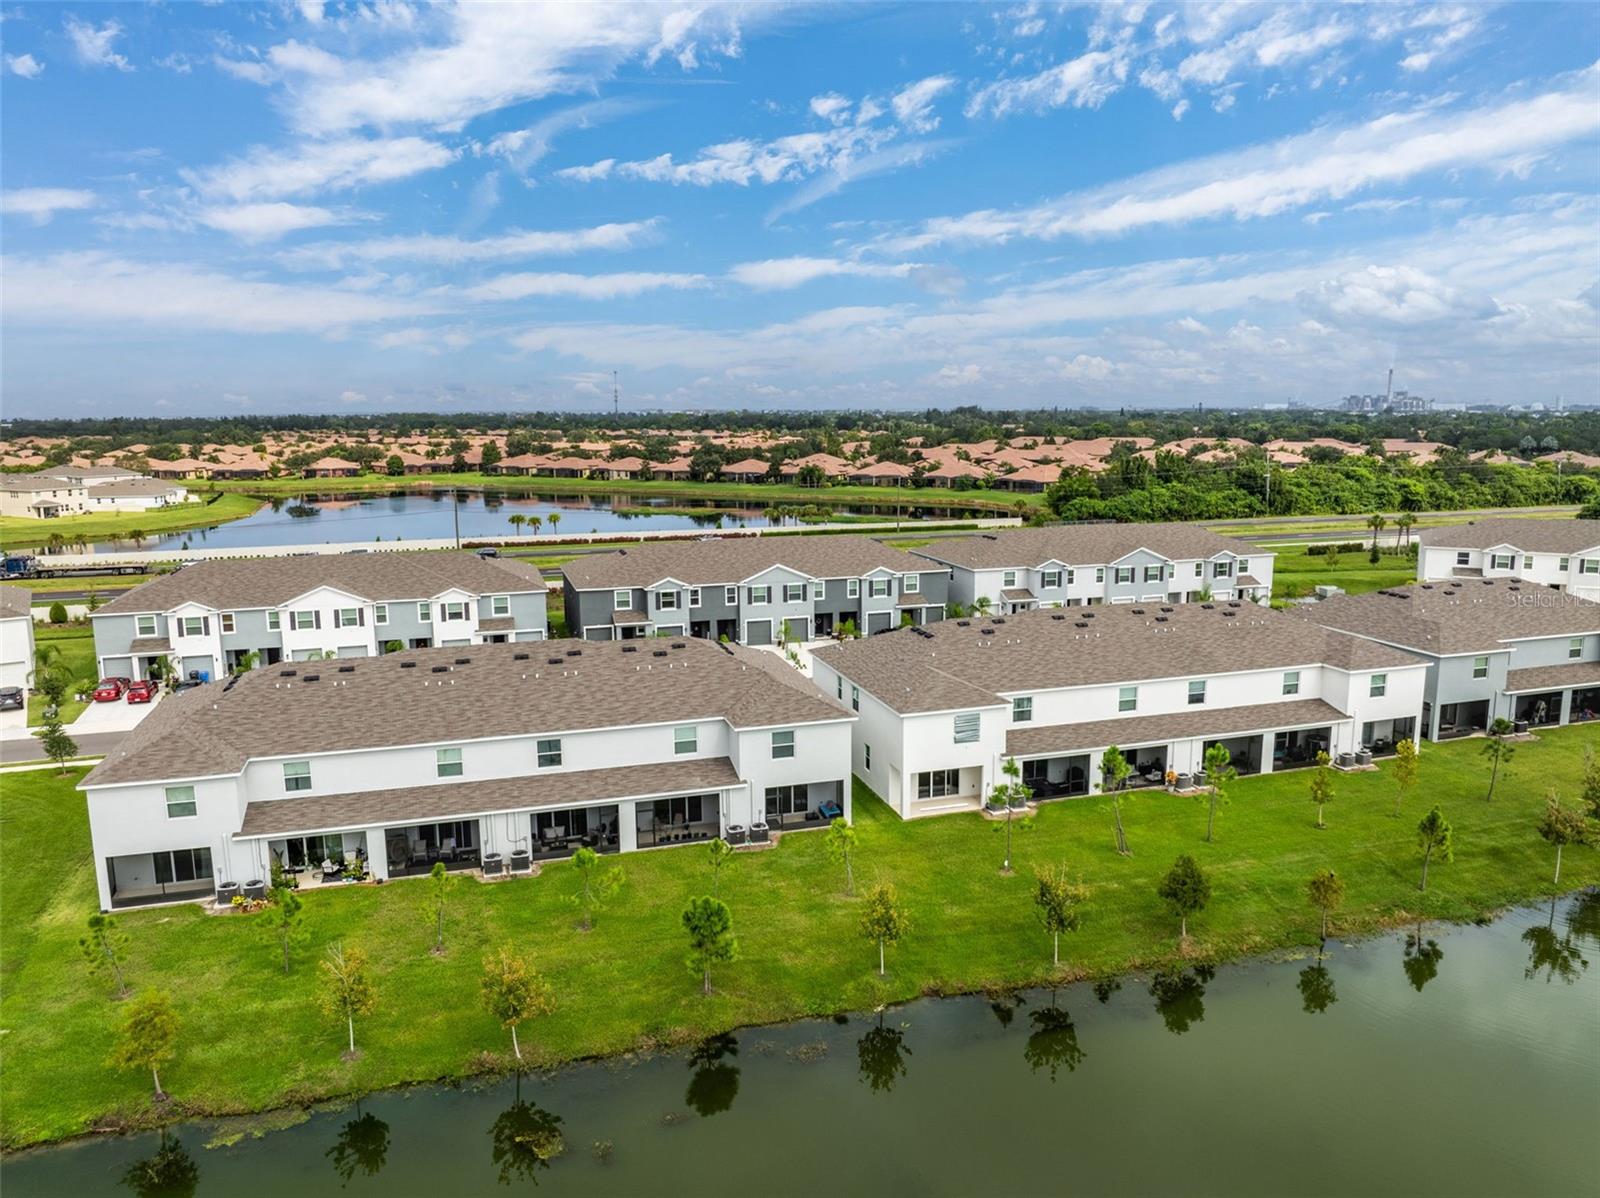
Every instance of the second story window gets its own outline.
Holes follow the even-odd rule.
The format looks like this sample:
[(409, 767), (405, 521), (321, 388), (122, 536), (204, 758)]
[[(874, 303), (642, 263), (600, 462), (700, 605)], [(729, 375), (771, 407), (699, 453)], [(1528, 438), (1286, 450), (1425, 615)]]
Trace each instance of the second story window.
[(431, 623), (431, 606), (428, 602), (424, 601), (418, 604), (417, 609), (417, 617), (420, 623)]
[(1385, 697), (1387, 687), (1387, 675), (1379, 673), (1371, 676), (1369, 692), (1369, 697)]
[(826, 596), (826, 585), (825, 581), (819, 579), (812, 582), (812, 599), (815, 601), (823, 601)]
[(1138, 690), (1137, 686), (1124, 686), (1119, 688), (1118, 708), (1119, 712), (1131, 712), (1137, 710)]
[(207, 617), (187, 616), (181, 620), (182, 635), (189, 637), (203, 636), (208, 633), (208, 621)]
[(346, 608), (335, 610), (335, 626), (340, 628), (361, 626), (364, 624), (363, 613), (360, 608)]
[(616, 590), (613, 594), (613, 604), (614, 610), (630, 610), (632, 603), (632, 593), (628, 590)]
[(1144, 569), (1144, 581), (1149, 582), (1157, 582), (1163, 580), (1165, 572), (1163, 566), (1159, 565), (1147, 565)]
[(374, 624), (380, 626), (388, 624), (388, 604), (379, 603), (374, 606)]
[(291, 616), (291, 629), (298, 631), (315, 629), (320, 627), (320, 613), (316, 611), (292, 611)]
[(1491, 568), (1498, 570), (1512, 570), (1514, 561), (1513, 555), (1503, 554), (1494, 554), (1491, 559)]
[(1567, 655), (1569, 659), (1579, 659), (1582, 657), (1584, 642), (1584, 637), (1579, 637), (1569, 638), (1569, 645)]
[(1135, 569), (1132, 567), (1117, 567), (1115, 570), (1115, 583), (1124, 585), (1133, 583), (1135, 578)]
[(738, 603), (738, 588), (735, 586), (726, 586), (724, 589), (724, 605), (730, 607), (735, 607)]
[(869, 596), (874, 597), (889, 597), (892, 592), (892, 580), (885, 578), (874, 578), (869, 581)]
[(771, 737), (771, 755), (773, 759), (786, 759), (795, 757), (795, 733), (791, 730), (772, 732)]
[(656, 592), (657, 610), (677, 610), (679, 606), (679, 593), (676, 589)]
[(1300, 691), (1300, 670), (1284, 672), (1282, 683), (1282, 694), (1286, 696), (1298, 695)]
[(457, 746), (452, 748), (441, 748), (436, 751), (436, 775), (441, 778), (461, 777), (464, 773), (463, 750)]
[(198, 813), (194, 787), (190, 786), (165, 787), (166, 811), (168, 818), (182, 818), (193, 817)]
[(1559, 557), (1557, 568), (1558, 573), (1567, 573), (1569, 569), (1570, 559), (1567, 557)]
[(1187, 701), (1189, 705), (1203, 705), (1206, 700), (1207, 684), (1205, 680), (1191, 680), (1188, 684), (1188, 690)]
[(549, 768), (562, 766), (563, 758), (561, 740), (556, 738), (538, 740), (536, 744), (537, 764), (540, 768)]
[(284, 790), (290, 793), (307, 791), (312, 788), (311, 768), (308, 761), (284, 762), (283, 768)]
[(1217, 561), (1213, 567), (1213, 576), (1219, 578), (1226, 577), (1230, 577), (1232, 573), (1232, 563), (1229, 561)]
[(976, 712), (957, 713), (953, 719), (953, 742), (957, 744), (974, 743), (979, 740), (981, 728), (981, 714)]
[(280, 612), (276, 609), (269, 609), (266, 614), (267, 616), (267, 628), (271, 631), (279, 631), (281, 627), (280, 616)]
[(156, 636), (157, 618), (154, 614), (140, 615), (136, 617), (136, 635), (143, 637), (151, 637)]
[(464, 620), (468, 618), (467, 605), (463, 602), (450, 602), (441, 605), (441, 616), (443, 620), (448, 621)]
[(806, 597), (806, 585), (802, 583), (785, 584), (784, 591), (784, 602), (789, 603), (796, 603), (803, 602)]
[(771, 585), (751, 586), (748, 590), (748, 602), (752, 605), (765, 605), (771, 603)]
[(1458, 551), (1456, 555), (1456, 565), (1462, 567), (1470, 566), (1471, 553), (1467, 551)]
[(1029, 696), (1013, 698), (1012, 722), (1031, 722), (1033, 718), (1033, 698)]
[(851, 704), (852, 710), (860, 712), (860, 693), (859, 688), (853, 685), (851, 688)]
[(491, 597), (490, 601), (491, 615), (497, 617), (510, 616), (510, 595), (496, 595)]
[(1060, 570), (1051, 570), (1042, 572), (1041, 577), (1041, 587), (1045, 589), (1055, 589), (1061, 586), (1062, 577)]
[(852, 578), (847, 580), (846, 587), (846, 597), (852, 599), (859, 598), (860, 588), (860, 580)]
[(1002, 585), (1007, 588), (1014, 588), (1017, 584), (1017, 571), (1013, 570), (1003, 571), (1002, 578)]
[(693, 726), (683, 726), (674, 729), (674, 755), (681, 755), (697, 753), (698, 745), (697, 727)]
[(1472, 676), (1475, 679), (1483, 679), (1488, 677), (1489, 669), (1489, 658), (1486, 656), (1478, 656), (1473, 659)]
[(691, 588), (689, 592), (689, 606), (692, 608), (698, 608), (702, 606), (702, 592), (700, 588)]
[(907, 574), (902, 577), (902, 593), (907, 594), (911, 594), (920, 593), (920, 575), (916, 574)]
[(235, 614), (230, 612), (219, 613), (219, 625), (221, 633), (231, 633), (235, 632)]

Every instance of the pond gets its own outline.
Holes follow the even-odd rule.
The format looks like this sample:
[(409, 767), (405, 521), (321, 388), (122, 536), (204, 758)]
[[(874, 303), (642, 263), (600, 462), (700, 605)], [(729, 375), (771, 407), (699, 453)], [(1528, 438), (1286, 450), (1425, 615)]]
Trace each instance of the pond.
[[(410, 491), (273, 497), (253, 515), (214, 526), (151, 536), (144, 543), (144, 549), (225, 549), (285, 545), (308, 545), (454, 537), (458, 521), (462, 541), (522, 534), (574, 534), (759, 527), (771, 524), (762, 506), (736, 502), (615, 494), (572, 495), (502, 494), (470, 490), (430, 489)], [(948, 508), (928, 509), (908, 505), (826, 505), (833, 520), (912, 520), (931, 515), (948, 519), (997, 514)], [(94, 543), (95, 553), (133, 550), (131, 541)], [(541, 520), (542, 528), (512, 526), (511, 515)]]
[(435, 1086), (381, 1094), (228, 1148), (207, 1143), (234, 1138), (212, 1123), (25, 1154), (5, 1162), (6, 1197), (98, 1194), (488, 1195), (504, 1184), (567, 1194), (816, 1195), (1088, 1193), (1099, 1195), (1565, 1195), (1595, 1192), (1594, 1130), (1600, 1110), (1600, 973), (1587, 962), (1600, 948), (1600, 894), (1513, 912), (1485, 927), (1426, 927), (1357, 944), (1329, 943), (1326, 955), (1011, 995), (920, 1001), (882, 1014), (741, 1031), (682, 1052), (586, 1065), (454, 1090)]

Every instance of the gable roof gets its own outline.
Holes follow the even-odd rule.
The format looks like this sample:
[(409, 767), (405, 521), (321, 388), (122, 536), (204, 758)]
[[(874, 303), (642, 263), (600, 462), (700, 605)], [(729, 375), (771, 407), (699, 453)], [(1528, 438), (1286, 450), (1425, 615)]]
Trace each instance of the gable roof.
[(1471, 549), (1487, 549), (1506, 545), (1525, 552), (1576, 553), (1600, 547), (1600, 521), (1569, 519), (1526, 519), (1509, 518), (1484, 520), (1423, 530), (1417, 535), (1421, 544), (1432, 547)]
[(585, 555), (561, 567), (567, 583), (580, 590), (650, 586), (668, 577), (696, 586), (736, 583), (776, 566), (785, 566), (814, 578), (863, 577), (877, 568), (903, 573), (924, 573), (937, 569), (925, 560), (863, 536), (842, 535), (814, 536), (786, 536), (721, 538), (706, 542), (658, 541), (611, 552)]
[(1118, 524), (1118, 523), (1064, 525), (1004, 530), (944, 541), (913, 551), (922, 557), (970, 569), (1025, 567), (1055, 561), (1071, 565), (1106, 565), (1137, 549), (1145, 548), (1173, 560), (1204, 559), (1226, 552), (1259, 559), (1273, 556), (1273, 551), (1187, 523)]
[(1419, 584), (1356, 595), (1339, 595), (1295, 610), (1298, 615), (1317, 624), (1436, 655), (1505, 650), (1510, 642), (1527, 638), (1600, 633), (1600, 605), (1535, 583), (1502, 579), (1462, 579), (1444, 582)]

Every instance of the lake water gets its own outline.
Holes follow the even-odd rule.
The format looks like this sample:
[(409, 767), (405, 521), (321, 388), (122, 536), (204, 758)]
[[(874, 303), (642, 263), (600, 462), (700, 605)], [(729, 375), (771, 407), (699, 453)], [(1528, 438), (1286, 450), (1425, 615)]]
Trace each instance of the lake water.
[(1600, 970), (1587, 962), (1600, 952), (1600, 895), (1514, 912), (1486, 927), (1440, 928), (1328, 948), (1326, 959), (1252, 964), (1019, 995), (920, 1001), (883, 1015), (742, 1031), (686, 1052), (583, 1066), (456, 1090), (431, 1086), (384, 1094), (233, 1147), (206, 1147), (216, 1128), (205, 1124), (27, 1154), (4, 1163), (5, 1196), (116, 1194), (468, 1195), (496, 1193), (503, 1184), (564, 1194), (781, 1195), (1333, 1195), (1568, 1196), (1596, 1193), (1595, 1127), (1600, 1126)]
[[(625, 495), (505, 495), (467, 490), (434, 489), (395, 493), (365, 493), (286, 497), (276, 496), (252, 516), (210, 527), (148, 537), (144, 549), (222, 549), (280, 545), (367, 542), (377, 540), (449, 538), (455, 535), (457, 518), (462, 541), (533, 534), (533, 527), (515, 528), (508, 520), (514, 513), (542, 520), (541, 535), (683, 530), (768, 526), (764, 507), (745, 504)], [(915, 519), (931, 513), (951, 520), (979, 513), (943, 508), (934, 510), (892, 506), (828, 505), (836, 517), (869, 516), (887, 521)], [(94, 552), (126, 551), (135, 548), (130, 541), (96, 542)]]

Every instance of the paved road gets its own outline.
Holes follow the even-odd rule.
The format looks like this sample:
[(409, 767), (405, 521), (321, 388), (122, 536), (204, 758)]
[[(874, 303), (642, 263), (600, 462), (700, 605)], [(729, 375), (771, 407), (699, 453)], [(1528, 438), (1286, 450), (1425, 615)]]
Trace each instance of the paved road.
[[(41, 759), (44, 755), (36, 738), (0, 739), (0, 764), (11, 763)], [(74, 737), (80, 755), (103, 755), (109, 753), (126, 736), (127, 732), (110, 732), (81, 735)]]

